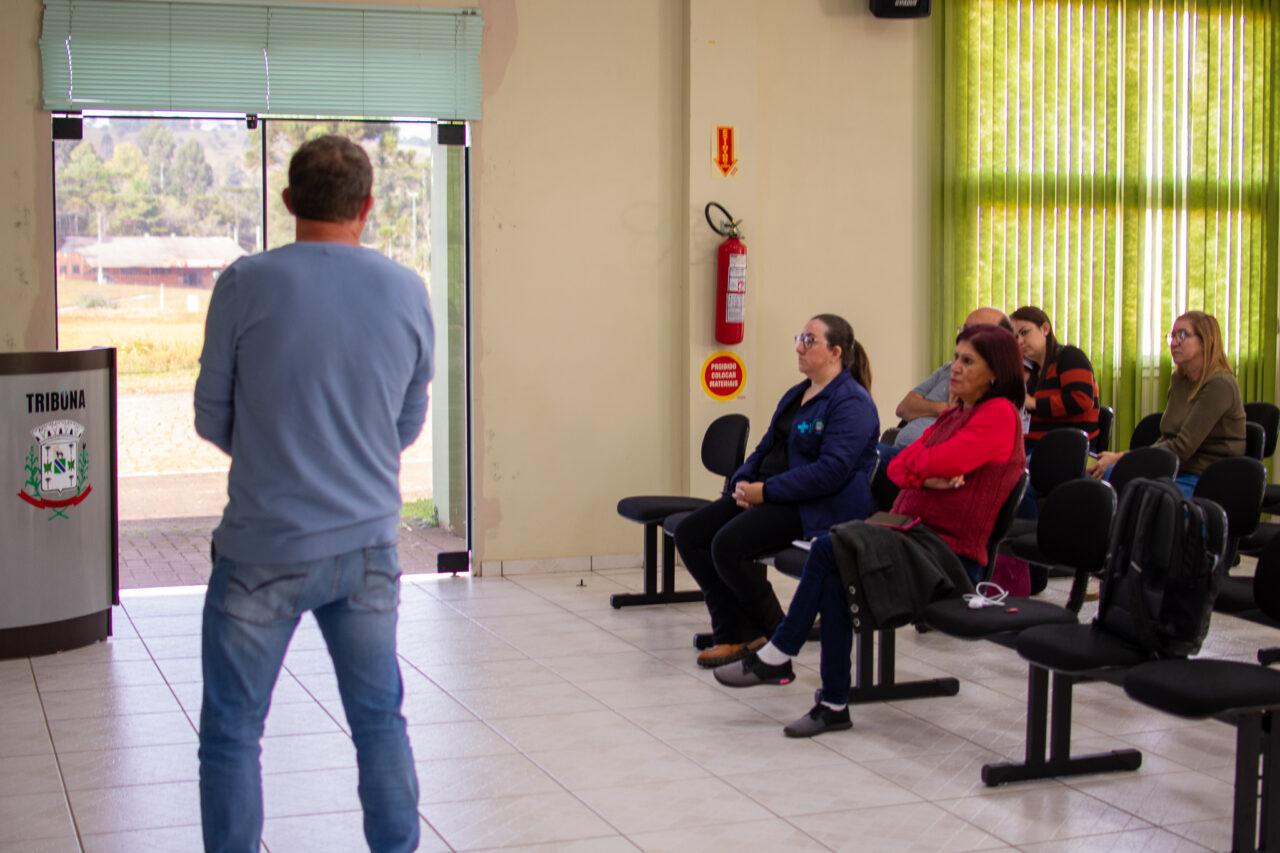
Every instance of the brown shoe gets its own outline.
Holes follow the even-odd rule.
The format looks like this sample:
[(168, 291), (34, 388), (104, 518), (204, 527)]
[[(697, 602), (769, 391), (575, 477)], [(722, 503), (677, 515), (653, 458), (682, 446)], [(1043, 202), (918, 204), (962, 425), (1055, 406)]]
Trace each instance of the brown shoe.
[(704, 668), (713, 668), (743, 659), (750, 653), (762, 647), (768, 641), (763, 636), (746, 643), (736, 643), (718, 644), (704, 651), (697, 656), (697, 664)]

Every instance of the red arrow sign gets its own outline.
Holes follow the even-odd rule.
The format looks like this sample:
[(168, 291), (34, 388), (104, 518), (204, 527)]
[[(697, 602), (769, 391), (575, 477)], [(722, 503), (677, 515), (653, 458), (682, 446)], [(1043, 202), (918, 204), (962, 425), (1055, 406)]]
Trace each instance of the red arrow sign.
[(717, 126), (716, 147), (714, 162), (724, 176), (728, 176), (738, 162), (735, 156), (734, 143), (734, 127), (730, 126)]

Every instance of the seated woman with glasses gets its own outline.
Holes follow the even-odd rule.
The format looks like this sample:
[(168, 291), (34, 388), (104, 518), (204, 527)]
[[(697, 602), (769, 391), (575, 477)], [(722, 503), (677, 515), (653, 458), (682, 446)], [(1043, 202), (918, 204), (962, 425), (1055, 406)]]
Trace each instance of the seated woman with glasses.
[(712, 667), (738, 660), (764, 643), (784, 615), (758, 556), (785, 548), (796, 538), (817, 536), (839, 521), (867, 516), (875, 509), (870, 484), (874, 470), (879, 426), (877, 410), (869, 394), (871, 375), (870, 361), (848, 322), (834, 314), (821, 314), (811, 319), (795, 339), (799, 371), (807, 377), (784, 394), (760, 443), (731, 478), (731, 493), (691, 514), (675, 531), (675, 542), (686, 567), (702, 589), (711, 618), (713, 646), (697, 656), (699, 666)]
[[(1037, 306), (1023, 306), (1010, 315), (1022, 357), (1033, 365), (1028, 381), (1025, 408), (1029, 416), (1029, 424), (1023, 441), (1029, 459), (1041, 437), (1051, 430), (1064, 427), (1082, 429), (1092, 439), (1098, 435), (1099, 393), (1091, 362), (1082, 350), (1069, 344), (1059, 344), (1054, 335), (1052, 324), (1047, 314)], [(1038, 518), (1037, 500), (1040, 496), (1030, 485), (1017, 515), (1023, 518)]]
[[(1179, 458), (1179, 471), (1176, 482), (1185, 495), (1191, 497), (1200, 475), (1213, 461), (1245, 453), (1246, 421), (1241, 392), (1225, 354), (1225, 344), (1215, 316), (1199, 311), (1189, 311), (1177, 318), (1169, 337), (1170, 352), (1175, 368), (1171, 379), (1166, 407), (1160, 422), (1161, 436), (1153, 445), (1167, 447)], [(1094, 479), (1103, 479), (1124, 453), (1102, 453), (1089, 470)]]
[(1071, 427), (1084, 430), (1092, 440), (1098, 434), (1099, 393), (1092, 365), (1085, 353), (1075, 346), (1057, 343), (1050, 318), (1040, 307), (1023, 306), (1010, 315), (1021, 354), (1034, 365), (1027, 387), (1028, 395), (1024, 406), (1030, 415), (1030, 425), (1024, 438), (1024, 447), (1029, 454), (1046, 432), (1059, 427)]
[(851, 727), (847, 704), (851, 683), (852, 632), (899, 625), (917, 618), (924, 606), (935, 598), (972, 591), (971, 578), (980, 577), (987, 560), (987, 543), (1001, 507), (1021, 477), (1025, 462), (1020, 411), (1025, 397), (1021, 359), (1014, 337), (1001, 327), (982, 325), (967, 328), (957, 336), (949, 386), (957, 405), (945, 411), (921, 438), (900, 452), (888, 466), (888, 476), (902, 487), (891, 511), (908, 519), (894, 528), (869, 522), (844, 522), (814, 541), (786, 617), (761, 650), (715, 670), (716, 680), (733, 687), (788, 683), (795, 678), (790, 658), (798, 654), (819, 612), (822, 684), (818, 703), (804, 716), (783, 728), (788, 737), (806, 737)]

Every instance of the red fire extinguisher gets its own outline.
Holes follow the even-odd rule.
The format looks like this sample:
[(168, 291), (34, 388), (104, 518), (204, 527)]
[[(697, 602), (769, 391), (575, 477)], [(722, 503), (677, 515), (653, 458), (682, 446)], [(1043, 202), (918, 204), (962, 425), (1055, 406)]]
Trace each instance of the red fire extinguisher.
[[(744, 337), (746, 277), (746, 246), (740, 238), (740, 220), (734, 220), (725, 208), (716, 202), (706, 204), (704, 214), (711, 228), (726, 238), (719, 246), (716, 286), (715, 339), (719, 344), (740, 344)], [(712, 221), (711, 210), (714, 206), (726, 219), (718, 226)]]

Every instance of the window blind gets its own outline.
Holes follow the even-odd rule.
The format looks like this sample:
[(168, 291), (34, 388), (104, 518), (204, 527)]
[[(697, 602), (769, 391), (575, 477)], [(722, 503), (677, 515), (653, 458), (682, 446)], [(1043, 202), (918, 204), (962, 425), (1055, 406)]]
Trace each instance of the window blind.
[(473, 120), (481, 118), (480, 51), (482, 20), (480, 10), (281, 3), (196, 2), (173, 0), (45, 0), (41, 45), (44, 108), (55, 112), (100, 109), (242, 112), (248, 114), (351, 116), (370, 118), (408, 116), (450, 120)]
[(951, 353), (955, 325), (975, 306), (1039, 306), (1053, 318), (1056, 339), (1076, 344), (1090, 356), (1104, 403), (1116, 408), (1115, 432), (1120, 447), (1141, 415), (1162, 408), (1173, 366), (1166, 337), (1180, 313), (1195, 308), (1215, 315), (1225, 336), (1227, 355), (1246, 400), (1273, 400), (1276, 388), (1280, 213), (1280, 27), (1275, 0), (1077, 0), (950, 0), (935, 5), (937, 185), (935, 196), (935, 357)]

